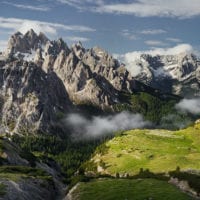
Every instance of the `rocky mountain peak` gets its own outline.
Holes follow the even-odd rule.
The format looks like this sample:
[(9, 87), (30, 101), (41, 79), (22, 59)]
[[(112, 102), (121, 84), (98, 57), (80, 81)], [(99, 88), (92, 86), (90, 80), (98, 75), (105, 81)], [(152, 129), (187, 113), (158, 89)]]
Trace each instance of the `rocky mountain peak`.
[(29, 42), (30, 42), (34, 39), (38, 37), (38, 35), (33, 31), (35, 30), (31, 29), (24, 34), (25, 39), (26, 37)]
[(12, 56), (17, 53), (31, 53), (31, 51), (35, 51), (38, 48), (46, 44), (49, 39), (42, 33), (41, 33), (38, 35), (35, 33), (33, 29), (32, 29), (28, 31), (23, 35), (22, 33), (18, 32), (17, 32), (11, 36), (8, 42), (8, 45), (5, 54), (7, 57)]
[(41, 32), (40, 32), (38, 36), (39, 40), (42, 44), (45, 44), (48, 40), (49, 42), (49, 40), (45, 34)]
[(138, 57), (133, 60), (136, 66), (140, 69), (140, 73), (135, 76), (136, 79), (152, 87), (157, 88), (165, 92), (173, 93), (179, 95), (188, 96), (186, 97), (198, 96), (200, 95), (199, 91), (200, 81), (200, 62), (197, 56), (192, 53), (183, 52), (178, 54), (172, 55), (158, 55), (142, 54)]
[[(100, 47), (96, 47), (89, 49), (85, 49), (81, 42), (74, 44), (70, 49), (62, 38), (51, 41), (42, 33), (36, 34), (33, 30), (29, 30), (26, 34), (16, 33), (10, 37), (7, 50), (7, 56), (4, 61), (0, 62), (0, 101), (2, 96), (2, 122), (9, 132), (16, 132), (22, 129), (25, 129), (31, 126), (31, 130), (35, 131), (39, 130), (44, 131), (51, 132), (51, 128), (58, 125), (58, 118), (68, 113), (70, 109), (74, 109), (74, 105), (88, 105), (97, 107), (97, 109), (114, 111), (114, 105), (120, 103), (119, 96), (122, 91), (130, 93), (134, 91), (135, 84), (134, 80), (126, 69), (124, 65), (122, 65), (107, 52)], [(7, 99), (4, 99), (5, 95)]]
[(73, 45), (72, 46), (72, 51), (74, 52), (77, 57), (77, 58), (82, 59), (82, 58), (86, 51), (81, 42), (79, 40), (79, 42)]
[(32, 30), (23, 35), (19, 31), (10, 37), (7, 53), (7, 58), (0, 62), (0, 100), (2, 100), (2, 104), (0, 108), (1, 119), (6, 128), (11, 132), (16, 132), (21, 129), (32, 127), (30, 129), (35, 131), (40, 130), (50, 132), (52, 127), (56, 127), (59, 123), (59, 117), (64, 115), (77, 106), (84, 105), (97, 107), (99, 109), (113, 111), (116, 105), (121, 103), (120, 95), (123, 92), (131, 94), (140, 89), (142, 84), (143, 91), (148, 90), (141, 82), (167, 92), (181, 94), (190, 91), (194, 94), (200, 87), (200, 66), (196, 57), (192, 54), (182, 55), (154, 55), (143, 54), (138, 57), (133, 67), (140, 67), (140, 73), (133, 78), (126, 67), (105, 50), (99, 47), (94, 47), (90, 49), (85, 49), (80, 42), (69, 47), (62, 38), (52, 41), (47, 38), (43, 33), (37, 34)]

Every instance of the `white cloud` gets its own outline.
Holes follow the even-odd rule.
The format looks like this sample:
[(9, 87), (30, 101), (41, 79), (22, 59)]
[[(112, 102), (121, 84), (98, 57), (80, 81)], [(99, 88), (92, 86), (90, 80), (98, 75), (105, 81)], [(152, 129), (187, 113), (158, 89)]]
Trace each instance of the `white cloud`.
[(193, 99), (184, 99), (179, 102), (176, 106), (176, 108), (182, 111), (187, 112), (194, 114), (200, 114), (200, 98), (197, 98)]
[(82, 37), (72, 36), (70, 37), (65, 37), (65, 39), (73, 42), (80, 42), (78, 41), (82, 42), (86, 42), (90, 40), (89, 38)]
[[(145, 51), (135, 51), (126, 53), (122, 55), (119, 55), (115, 54), (114, 56), (126, 65), (126, 68), (131, 72), (132, 76), (137, 76), (141, 71), (142, 70), (140, 64), (138, 64), (138, 61), (140, 61), (142, 53), (143, 54), (148, 54), (152, 56), (163, 55), (177, 55), (181, 53), (191, 53), (195, 52), (193, 48), (190, 44), (180, 44), (176, 46), (171, 48), (156, 48), (151, 50)], [(144, 59), (143, 61), (143, 65), (148, 65), (148, 63), (145, 63)]]
[(46, 6), (34, 6), (30, 5), (18, 4), (7, 2), (3, 2), (1, 3), (5, 4), (18, 8), (30, 10), (37, 11), (41, 11), (45, 12), (50, 10), (50, 8)]
[(153, 55), (159, 54), (164, 55), (176, 55), (182, 53), (190, 53), (194, 52), (194, 51), (193, 47), (189, 44), (180, 44), (176, 46), (171, 48), (161, 49), (155, 49), (149, 52)]
[(139, 114), (132, 114), (127, 112), (123, 112), (118, 114), (108, 116), (104, 116), (92, 117), (92, 119), (89, 119), (79, 114), (69, 114), (66, 119), (67, 125), (71, 127), (75, 133), (89, 138), (92, 137), (96, 137), (100, 136), (104, 134), (109, 134), (115, 131), (132, 129), (135, 128), (140, 128), (145, 127), (150, 125), (150, 123), (146, 121), (144, 121), (143, 117)]
[(96, 1), (92, 0), (57, 0), (57, 2), (58, 2), (69, 5), (70, 6), (74, 7), (82, 11), (93, 11), (95, 12), (97, 8), (102, 6), (103, 4), (104, 6), (104, 1), (102, 0), (94, 0)]
[(66, 5), (72, 6), (80, 10), (95, 12), (106, 13), (122, 14), (133, 15), (140, 17), (152, 17), (156, 16), (161, 17), (170, 17), (183, 19), (184, 18), (189, 18), (193, 17), (198, 16), (200, 15), (200, 1), (198, 0), (152, 0), (154, 1), (146, 0), (138, 0), (133, 2), (126, 0), (123, 1), (123, 3), (108, 3), (108, 1), (104, 0), (95, 0), (97, 1), (89, 0), (57, 0), (58, 2), (68, 4)]
[(166, 40), (171, 42), (178, 43), (182, 42), (181, 39), (177, 38), (166, 38)]
[(0, 17), (0, 28), (8, 29), (13, 31), (19, 31), (23, 33), (24, 33), (31, 29), (31, 28), (35, 30), (34, 31), (38, 33), (41, 32), (52, 35), (56, 35), (58, 30), (72, 31), (81, 32), (89, 32), (94, 31), (96, 30), (89, 27), (80, 25), (67, 25), (56, 23), (52, 23), (40, 21), (24, 19), (14, 18), (8, 18)]
[(150, 35), (163, 34), (168, 32), (162, 29), (146, 29), (148, 30), (144, 30), (140, 32), (141, 34)]
[(137, 36), (129, 30), (128, 29), (124, 29), (124, 31), (123, 29), (121, 35), (126, 38), (130, 40), (136, 40), (137, 38)]
[(165, 43), (165, 42), (157, 40), (149, 40), (145, 41), (145, 45), (146, 44), (150, 46), (165, 46), (169, 45)]
[(200, 15), (200, 1), (198, 0), (189, 0), (191, 1), (185, 0), (166, 0), (168, 1), (162, 0), (156, 0), (152, 1), (148, 0), (137, 0), (136, 2), (132, 3), (109, 4), (105, 4), (101, 6), (96, 9), (100, 12), (114, 13), (123, 14), (131, 14), (140, 17), (152, 17), (150, 16), (169, 17), (188, 18)]

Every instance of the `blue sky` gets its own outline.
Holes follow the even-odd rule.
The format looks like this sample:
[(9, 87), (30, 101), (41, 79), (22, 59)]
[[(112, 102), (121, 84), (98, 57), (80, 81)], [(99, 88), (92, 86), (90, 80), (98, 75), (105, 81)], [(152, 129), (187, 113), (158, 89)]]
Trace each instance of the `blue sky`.
[(5, 46), (10, 34), (19, 30), (24, 33), (32, 27), (36, 32), (44, 32), (49, 38), (54, 39), (61, 37), (70, 45), (75, 42), (80, 41), (88, 48), (95, 46), (99, 46), (105, 49), (111, 53), (124, 54), (128, 52), (149, 50), (156, 49), (170, 49), (182, 44), (181, 48), (191, 49), (200, 50), (200, 0), (110, 0), (23, 0), (0, 0), (0, 49), (2, 50)]

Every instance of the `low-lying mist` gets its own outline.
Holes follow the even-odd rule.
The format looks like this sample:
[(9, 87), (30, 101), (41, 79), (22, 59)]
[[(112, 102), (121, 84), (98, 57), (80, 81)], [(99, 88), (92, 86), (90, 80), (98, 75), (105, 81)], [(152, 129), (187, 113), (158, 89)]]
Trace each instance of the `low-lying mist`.
[(98, 137), (104, 135), (113, 133), (115, 131), (119, 131), (132, 129), (137, 128), (142, 128), (151, 126), (150, 122), (144, 120), (143, 116), (139, 114), (132, 114), (128, 112), (122, 112), (114, 115), (102, 116), (94, 116), (90, 119), (84, 116), (84, 115), (73, 113), (68, 115), (66, 118), (67, 125), (71, 128), (74, 133), (74, 136), (81, 136), (87, 138), (91, 138)]
[(198, 117), (200, 113), (200, 101), (199, 97), (194, 99), (184, 99), (175, 105), (177, 112), (167, 114), (160, 119), (160, 123), (157, 125), (149, 121), (145, 120), (141, 114), (135, 114), (128, 112), (123, 112), (111, 115), (103, 116), (92, 116), (88, 117), (80, 113), (73, 113), (66, 115), (65, 122), (70, 129), (73, 134), (74, 138), (79, 139), (84, 139), (95, 138), (106, 135), (112, 134), (113, 132), (120, 131), (128, 130), (138, 128), (162, 128), (171, 130), (175, 130), (184, 128), (191, 124), (193, 120), (190, 116), (194, 116)]
[(181, 100), (177, 105), (176, 103), (176, 107), (179, 111), (180, 110), (184, 112), (186, 112), (197, 115), (198, 114), (200, 114), (200, 98), (195, 98), (191, 99), (185, 99)]

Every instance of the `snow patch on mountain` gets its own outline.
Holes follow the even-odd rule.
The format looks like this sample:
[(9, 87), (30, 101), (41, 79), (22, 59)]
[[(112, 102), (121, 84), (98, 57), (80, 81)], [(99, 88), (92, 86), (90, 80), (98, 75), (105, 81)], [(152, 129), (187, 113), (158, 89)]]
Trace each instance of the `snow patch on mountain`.
[[(165, 71), (169, 68), (173, 68), (174, 59), (177, 59), (173, 56), (180, 55), (184, 55), (189, 54), (194, 52), (194, 51), (193, 47), (189, 44), (180, 44), (176, 46), (171, 48), (156, 48), (152, 50), (144, 51), (139, 51), (129, 52), (125, 54), (121, 55), (114, 54), (116, 58), (120, 60), (125, 64), (127, 68), (131, 73), (134, 77), (143, 72), (147, 72), (149, 71), (145, 69), (148, 68), (149, 68), (150, 63), (144, 58), (144, 55), (148, 55), (152, 57), (163, 56), (163, 63), (167, 63), (168, 64), (164, 67), (166, 68), (165, 70), (161, 70), (159, 69), (158, 71), (154, 69), (156, 75), (161, 75), (159, 74), (167, 75), (167, 74), (163, 72)], [(164, 56), (168, 56), (166, 57), (164, 57)]]
[(126, 67), (130, 72), (133, 77), (142, 82), (153, 87), (163, 90), (165, 92), (171, 92), (176, 94), (185, 96), (190, 93), (194, 95), (191, 96), (199, 96), (200, 74), (200, 64), (199, 53), (196, 52), (191, 45), (187, 44), (180, 44), (172, 48), (167, 48), (163, 49), (159, 48), (147, 51), (141, 51), (129, 52), (123, 55), (115, 55), (116, 58), (120, 59), (120, 61), (124, 63)]

